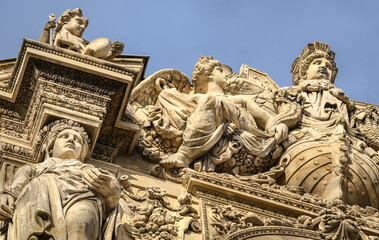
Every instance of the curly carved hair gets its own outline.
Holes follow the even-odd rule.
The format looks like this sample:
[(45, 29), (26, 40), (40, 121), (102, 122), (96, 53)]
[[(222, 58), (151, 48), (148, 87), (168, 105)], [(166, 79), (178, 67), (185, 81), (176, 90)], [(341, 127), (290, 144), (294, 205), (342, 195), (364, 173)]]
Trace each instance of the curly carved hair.
[(337, 69), (336, 64), (334, 61), (335, 54), (333, 51), (329, 51), (330, 45), (321, 42), (315, 41), (313, 44), (308, 44), (303, 50), (299, 57), (295, 59), (292, 65), (291, 72), (293, 74), (292, 79), (293, 85), (298, 85), (301, 80), (305, 80), (307, 76), (307, 71), (309, 67), (313, 60), (320, 58), (325, 58), (331, 63), (332, 67), (332, 71), (331, 82), (334, 83), (336, 77), (338, 72), (338, 67)]
[(62, 119), (51, 122), (46, 125), (40, 130), (39, 135), (37, 141), (37, 146), (40, 146), (40, 151), (41, 153), (38, 159), (40, 162), (50, 157), (50, 153), (54, 146), (57, 137), (59, 133), (67, 129), (73, 130), (80, 134), (82, 138), (83, 142), (81, 155), (79, 160), (83, 162), (87, 156), (89, 152), (90, 146), (90, 139), (86, 131), (83, 126), (76, 122), (72, 120), (66, 119)]
[(66, 23), (68, 23), (71, 19), (72, 18), (76, 16), (80, 17), (84, 20), (85, 24), (85, 27), (87, 27), (89, 22), (88, 18), (84, 17), (83, 17), (81, 9), (77, 8), (75, 9), (69, 9), (64, 12), (58, 19), (57, 21), (57, 25), (55, 31), (55, 33), (58, 33)]
[(207, 83), (212, 80), (211, 75), (213, 71), (213, 69), (217, 66), (221, 66), (220, 62), (216, 60), (214, 60), (212, 56), (208, 57), (200, 56), (194, 68), (192, 75), (192, 82), (194, 87), (195, 93), (199, 93), (203, 91), (204, 86), (203, 88), (204, 83)]

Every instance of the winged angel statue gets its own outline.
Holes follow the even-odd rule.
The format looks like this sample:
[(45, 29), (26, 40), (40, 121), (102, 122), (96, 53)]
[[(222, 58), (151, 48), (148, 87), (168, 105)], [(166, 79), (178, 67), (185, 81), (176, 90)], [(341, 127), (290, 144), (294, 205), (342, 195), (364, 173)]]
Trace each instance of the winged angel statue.
[(199, 171), (229, 173), (243, 180), (267, 180), (280, 185), (292, 186), (296, 189), (331, 200), (338, 199), (346, 203), (375, 207), (379, 207), (379, 106), (367, 104), (357, 105), (346, 96), (343, 91), (334, 85), (337, 69), (334, 59), (335, 54), (330, 50), (330, 45), (316, 41), (312, 44), (308, 44), (292, 65), (293, 86), (268, 91), (267, 85), (259, 86), (252, 79), (232, 74), (231, 69), (210, 57), (200, 57), (192, 74), (192, 84), (182, 72), (173, 69), (159, 71), (141, 82), (132, 93), (131, 105), (139, 121), (143, 123), (143, 129), (138, 146), (149, 160), (159, 163), (167, 173), (189, 167)]
[(249, 175), (267, 170), (278, 159), (284, 148), (279, 144), (287, 138), (288, 127), (292, 121), (287, 121), (300, 115), (293, 114), (298, 110), (296, 104), (279, 112), (278, 105), (271, 92), (246, 79), (241, 78), (234, 74), (229, 67), (210, 57), (200, 57), (192, 74), (192, 86), (190, 80), (181, 71), (174, 69), (168, 69), (159, 71), (149, 77), (139, 84), (134, 90), (131, 97), (131, 105), (138, 119), (144, 126), (138, 146), (149, 160), (159, 163), (164, 169), (174, 169), (188, 167), (201, 171), (231, 173), (235, 175)]

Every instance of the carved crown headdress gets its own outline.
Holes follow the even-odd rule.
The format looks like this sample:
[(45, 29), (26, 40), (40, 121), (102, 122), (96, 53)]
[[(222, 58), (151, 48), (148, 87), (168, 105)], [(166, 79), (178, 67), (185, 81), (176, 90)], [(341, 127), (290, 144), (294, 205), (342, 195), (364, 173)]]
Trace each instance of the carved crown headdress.
[(311, 63), (314, 59), (321, 58), (325, 58), (331, 62), (332, 66), (332, 71), (331, 82), (334, 83), (338, 70), (334, 61), (335, 53), (332, 51), (330, 51), (330, 45), (328, 44), (317, 41), (315, 40), (313, 44), (309, 44), (304, 48), (299, 57), (296, 58), (293, 63), (291, 69), (291, 73), (293, 74), (292, 79), (293, 85), (298, 85), (300, 80), (302, 80), (306, 78), (307, 71)]
[(83, 161), (87, 156), (89, 152), (90, 146), (90, 139), (84, 127), (78, 123), (72, 120), (66, 119), (60, 119), (49, 123), (43, 127), (40, 131), (35, 145), (35, 149), (38, 153), (37, 161), (39, 162), (44, 160), (45, 158), (50, 156), (49, 150), (53, 148), (57, 135), (64, 130), (69, 129), (75, 130), (77, 132), (82, 136), (83, 142), (82, 152), (79, 160)]

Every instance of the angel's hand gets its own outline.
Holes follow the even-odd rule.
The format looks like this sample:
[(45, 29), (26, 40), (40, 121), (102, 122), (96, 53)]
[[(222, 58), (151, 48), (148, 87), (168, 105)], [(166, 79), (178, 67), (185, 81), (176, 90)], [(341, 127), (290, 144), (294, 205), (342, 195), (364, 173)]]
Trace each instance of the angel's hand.
[(277, 142), (278, 144), (287, 139), (288, 135), (288, 128), (285, 124), (281, 123), (271, 128), (270, 132), (274, 134), (274, 138)]
[(223, 133), (227, 136), (229, 136), (233, 134), (236, 128), (236, 125), (232, 123), (231, 123), (227, 124), (227, 125), (225, 129), (225, 133)]
[(48, 21), (44, 27), (44, 30), (48, 31), (52, 28), (55, 28), (56, 27), (56, 23), (53, 21), (49, 21), (49, 23)]

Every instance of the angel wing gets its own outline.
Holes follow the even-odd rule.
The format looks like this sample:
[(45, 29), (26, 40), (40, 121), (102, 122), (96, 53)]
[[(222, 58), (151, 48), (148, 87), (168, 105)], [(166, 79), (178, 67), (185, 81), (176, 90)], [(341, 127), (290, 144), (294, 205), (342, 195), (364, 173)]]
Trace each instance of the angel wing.
[(157, 72), (153, 74), (144, 80), (138, 85), (133, 89), (130, 100), (131, 105), (138, 105), (138, 107), (145, 107), (149, 105), (155, 105), (158, 97), (161, 91), (168, 88), (175, 88), (179, 91), (186, 94), (190, 93), (191, 87), (191, 83), (188, 77), (184, 73), (179, 70), (175, 69), (165, 69)]
[(159, 94), (165, 89), (171, 88), (175, 88), (179, 91), (186, 94), (190, 92), (192, 86), (190, 80), (184, 73), (179, 70), (175, 69), (164, 69), (154, 73), (139, 83), (133, 90), (131, 94), (130, 101), (125, 111), (125, 115), (132, 119), (133, 122), (140, 123), (144, 123), (148, 115), (146, 108), (148, 106), (154, 105), (157, 101)]
[(240, 69), (240, 78), (243, 78), (265, 89), (270, 92), (274, 92), (278, 90), (280, 88), (278, 84), (276, 84), (275, 80), (274, 82), (268, 74), (264, 72), (244, 64), (243, 64)]
[(274, 92), (278, 90), (279, 86), (270, 78), (268, 74), (251, 67), (244, 64), (240, 67), (240, 72), (239, 76), (235, 75), (228, 80), (228, 84), (224, 91), (228, 94), (235, 95), (250, 95), (257, 104), (272, 115), (277, 115), (277, 106), (274, 100)]

